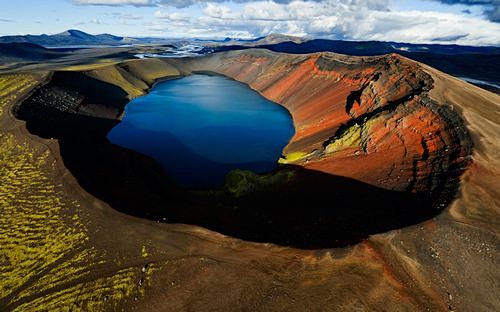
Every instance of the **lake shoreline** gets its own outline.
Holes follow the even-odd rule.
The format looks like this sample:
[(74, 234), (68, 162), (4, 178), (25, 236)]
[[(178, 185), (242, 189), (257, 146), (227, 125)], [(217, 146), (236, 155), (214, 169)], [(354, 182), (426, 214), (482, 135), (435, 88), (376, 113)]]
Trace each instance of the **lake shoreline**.
[[(108, 133), (107, 137), (112, 143), (141, 152), (157, 160), (180, 181), (184, 181), (181, 185), (188, 187), (208, 187), (208, 176), (218, 176), (216, 185), (223, 185), (224, 178), (214, 173), (220, 170), (226, 173), (234, 169), (246, 169), (261, 173), (268, 172), (277, 167), (278, 159), (282, 156), (282, 151), (294, 134), (294, 125), (289, 111), (284, 107), (266, 99), (246, 85), (221, 75), (207, 75), (199, 73), (156, 82), (146, 95), (134, 99), (125, 106), (120, 123)], [(196, 169), (178, 173), (178, 165), (184, 163), (195, 164)], [(149, 122), (143, 125), (149, 130), (141, 130), (132, 124), (145, 123), (140, 118), (150, 118)], [(197, 160), (185, 161), (193, 157), (188, 150), (197, 151)], [(191, 178), (189, 184), (183, 176), (197, 176), (200, 181)], [(136, 131), (143, 131), (141, 137), (137, 137)], [(176, 96), (177, 93), (189, 95), (188, 97)], [(272, 140), (280, 145), (274, 149)], [(180, 106), (176, 105), (177, 101), (182, 102)], [(217, 135), (210, 134), (217, 130)], [(255, 128), (256, 123), (261, 126)], [(223, 117), (226, 113), (229, 117)]]

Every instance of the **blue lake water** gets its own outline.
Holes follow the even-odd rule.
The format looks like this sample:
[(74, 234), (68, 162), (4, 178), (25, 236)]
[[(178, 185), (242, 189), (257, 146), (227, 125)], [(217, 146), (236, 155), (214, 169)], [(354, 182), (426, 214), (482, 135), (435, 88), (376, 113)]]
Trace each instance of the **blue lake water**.
[(182, 78), (158, 83), (147, 95), (140, 97), (127, 104), (122, 122), (109, 132), (108, 138), (112, 143), (129, 148), (154, 158), (163, 166), (168, 176), (181, 186), (190, 187), (201, 187), (223, 185), (227, 173), (234, 169), (243, 169), (261, 173), (273, 170), (276, 166), (283, 149), (294, 134), (294, 128), (291, 116), (287, 110), (263, 97), (243, 84), (221, 76), (192, 75)]

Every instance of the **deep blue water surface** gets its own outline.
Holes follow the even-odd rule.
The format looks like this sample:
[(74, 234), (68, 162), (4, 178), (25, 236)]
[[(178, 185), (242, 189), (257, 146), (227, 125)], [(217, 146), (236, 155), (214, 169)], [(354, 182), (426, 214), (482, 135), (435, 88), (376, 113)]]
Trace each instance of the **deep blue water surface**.
[(108, 138), (112, 143), (129, 148), (152, 157), (162, 165), (169, 176), (181, 186), (194, 187), (214, 186), (223, 184), (226, 173), (236, 168), (262, 172), (270, 171), (275, 168), (283, 149), (294, 133), (292, 118), (286, 109), (266, 99), (243, 84), (220, 76), (192, 75), (184, 78), (162, 82), (156, 85), (149, 94), (131, 101), (125, 108), (125, 115), (121, 123), (110, 131)]

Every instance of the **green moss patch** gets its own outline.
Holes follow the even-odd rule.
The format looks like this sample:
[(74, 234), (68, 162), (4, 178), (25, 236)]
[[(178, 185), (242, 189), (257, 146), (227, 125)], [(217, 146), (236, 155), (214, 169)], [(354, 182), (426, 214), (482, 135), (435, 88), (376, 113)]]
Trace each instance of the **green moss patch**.
[(280, 164), (286, 164), (295, 162), (300, 160), (304, 158), (309, 154), (305, 152), (293, 152), (281, 157), (280, 158), (278, 161)]
[(295, 178), (295, 173), (291, 170), (281, 170), (273, 173), (262, 175), (257, 174), (251, 171), (239, 170), (233, 170), (227, 174), (225, 188), (227, 192), (237, 197), (257, 192), (260, 192), (271, 189), (269, 187), (281, 185), (288, 183)]
[(361, 140), (361, 125), (355, 124), (344, 131), (337, 137), (331, 140), (329, 144), (325, 148), (325, 153), (332, 153), (340, 151), (349, 148), (359, 147)]

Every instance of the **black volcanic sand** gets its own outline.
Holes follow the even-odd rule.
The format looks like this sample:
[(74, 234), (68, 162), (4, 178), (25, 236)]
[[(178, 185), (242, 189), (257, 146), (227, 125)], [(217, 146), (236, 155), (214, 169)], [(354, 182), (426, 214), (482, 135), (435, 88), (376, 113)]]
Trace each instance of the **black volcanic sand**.
[[(119, 122), (118, 118), (128, 101), (126, 93), (117, 87), (75, 72), (56, 72), (51, 82), (40, 88), (27, 100), (15, 108), (16, 117), (26, 121), (30, 132), (41, 137), (58, 139), (64, 164), (78, 180), (84, 189), (123, 213), (159, 221), (198, 225), (228, 235), (245, 240), (311, 249), (343, 246), (355, 243), (371, 234), (379, 233), (419, 223), (436, 215), (445, 207), (457, 191), (458, 179), (453, 179), (443, 192), (437, 195), (390, 191), (351, 179), (289, 165), (285, 165), (273, 173), (259, 176), (248, 172), (235, 172), (230, 175), (225, 186), (218, 189), (206, 190), (188, 190), (177, 187), (154, 160), (131, 150), (111, 144), (105, 136)], [(199, 159), (207, 164), (208, 159)]]

